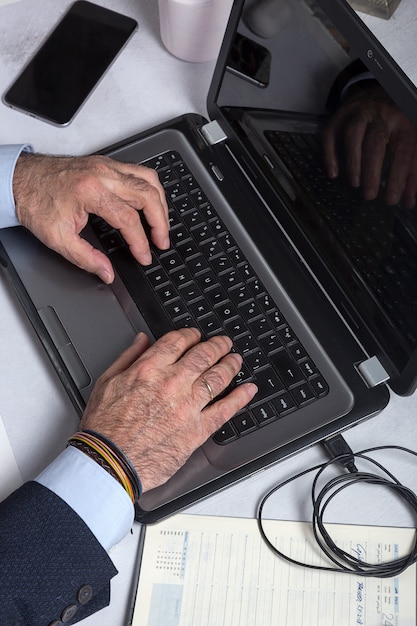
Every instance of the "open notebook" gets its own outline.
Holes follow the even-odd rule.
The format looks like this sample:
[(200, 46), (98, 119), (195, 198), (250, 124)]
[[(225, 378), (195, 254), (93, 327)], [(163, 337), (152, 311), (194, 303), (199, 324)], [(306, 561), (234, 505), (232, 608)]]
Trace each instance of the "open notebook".
[[(414, 564), (398, 576), (390, 578), (368, 578), (354, 574), (338, 573), (303, 568), (276, 557), (263, 542), (254, 519), (185, 515), (179, 515), (144, 529), (139, 581), (131, 626), (217, 626), (221, 624), (239, 624), (243, 626), (271, 626), (277, 623), (287, 626), (350, 626), (354, 624), (369, 626), (389, 625), (414, 626), (416, 606), (416, 568)], [(356, 558), (375, 564), (390, 561), (409, 552), (413, 544), (415, 529), (326, 524), (326, 529), (339, 547)], [(268, 520), (265, 525), (270, 541), (293, 559), (315, 566), (335, 567), (318, 551), (310, 525), (303, 522)]]

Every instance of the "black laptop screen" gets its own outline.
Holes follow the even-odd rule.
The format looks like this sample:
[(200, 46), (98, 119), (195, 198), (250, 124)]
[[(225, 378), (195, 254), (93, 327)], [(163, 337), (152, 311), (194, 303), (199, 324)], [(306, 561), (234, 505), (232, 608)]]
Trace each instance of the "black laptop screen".
[[(324, 10), (326, 2), (283, 0), (275, 3), (245, 2), (236, 35), (228, 50), (227, 65), (216, 100), (222, 115), (246, 148), (245, 162), (255, 160), (263, 175), (266, 187), (271, 186), (281, 201), (270, 204), (271, 211), (298, 244), (308, 262), (342, 313), (356, 328), (371, 351), (379, 355), (392, 377), (401, 377), (410, 369), (415, 370), (417, 342), (417, 164), (416, 127), (405, 114), (402, 99), (386, 90), (392, 84), (406, 86), (406, 111), (410, 106), (410, 91), (406, 79), (382, 52), (379, 58), (384, 60), (384, 74), (369, 71), (374, 59), (368, 65), (359, 57), (363, 46), (350, 21), (342, 34)], [(385, 115), (386, 124), (393, 129), (390, 138), (381, 135), (379, 115)], [(256, 8), (263, 5), (274, 9), (269, 16), (256, 16)], [(353, 12), (346, 3), (332, 2), (333, 9), (342, 7), (352, 17)], [(330, 172), (335, 161), (338, 170)]]

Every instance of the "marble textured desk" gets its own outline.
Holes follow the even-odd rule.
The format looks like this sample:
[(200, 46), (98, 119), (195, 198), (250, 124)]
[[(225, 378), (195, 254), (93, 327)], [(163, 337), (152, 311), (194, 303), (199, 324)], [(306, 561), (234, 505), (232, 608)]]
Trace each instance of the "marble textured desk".
[[(62, 154), (82, 154), (90, 152), (189, 110), (205, 115), (205, 100), (214, 64), (188, 64), (172, 57), (159, 42), (157, 0), (100, 0), (102, 4), (135, 17), (139, 23), (139, 30), (71, 124), (65, 128), (57, 128), (14, 111), (0, 103), (0, 135), (2, 143), (31, 142), (38, 151)], [(30, 478), (61, 449), (67, 435), (76, 427), (77, 419), (49, 364), (19, 308), (0, 277), (0, 347), (0, 412), (24, 479)], [(4, 91), (45, 35), (49, 32), (71, 0), (22, 0), (0, 8), (1, 51), (0, 58), (0, 93)], [(223, 515), (254, 516), (259, 498), (270, 486), (300, 470), (326, 459), (322, 449), (315, 446), (228, 489), (190, 508), (189, 512)], [(349, 431), (345, 437), (355, 450), (374, 445), (393, 444), (417, 446), (417, 395), (407, 398), (392, 397), (390, 404), (382, 413)], [(112, 555), (120, 573), (113, 581), (111, 606), (85, 621), (86, 626), (122, 626), (126, 620), (140, 529), (136, 524), (131, 535), (115, 548)], [(347, 498), (331, 513), (332, 521), (410, 525), (412, 521), (407, 512), (397, 509), (386, 493), (377, 493), (378, 505), (369, 509), (359, 495)], [(288, 488), (267, 510), (271, 516), (293, 519), (305, 519), (309, 492)], [(417, 489), (417, 478), (414, 461), (385, 455), (382, 459), (398, 471), (400, 477)]]

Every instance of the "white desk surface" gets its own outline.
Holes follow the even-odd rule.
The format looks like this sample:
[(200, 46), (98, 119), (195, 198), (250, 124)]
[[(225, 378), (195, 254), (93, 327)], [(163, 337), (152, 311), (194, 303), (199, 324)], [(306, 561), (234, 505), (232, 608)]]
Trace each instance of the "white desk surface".
[[(165, 51), (159, 40), (157, 0), (100, 0), (102, 4), (135, 17), (140, 25), (140, 29), (69, 127), (57, 128), (11, 110), (0, 103), (0, 135), (2, 143), (32, 142), (37, 151), (73, 154), (87, 153), (190, 110), (205, 115), (205, 100), (214, 65), (210, 63), (193, 65), (176, 60)], [(46, 358), (35, 341), (23, 315), (0, 277), (0, 347), (0, 411), (24, 479), (30, 478), (62, 447), (67, 435), (74, 429), (77, 421), (72, 408), (52, 373)], [(0, 90), (2, 94), (45, 35), (50, 30), (71, 0), (23, 0), (0, 8), (1, 53), (0, 58)], [(315, 447), (260, 473), (190, 508), (188, 512), (223, 515), (254, 516), (259, 498), (271, 485), (326, 458), (320, 447)], [(346, 438), (354, 450), (377, 445), (394, 444), (417, 447), (417, 395), (407, 398), (392, 397), (389, 406), (379, 415), (349, 431)], [(126, 624), (126, 613), (140, 527), (135, 525), (133, 533), (114, 549), (113, 558), (120, 572), (112, 584), (112, 601), (110, 607), (87, 619), (85, 625), (116, 626)], [(386, 493), (373, 492), (370, 498), (355, 492), (330, 509), (332, 521), (409, 525), (413, 522), (407, 512), (399, 509)], [(304, 518), (309, 495), (297, 486), (285, 492), (268, 511), (271, 515), (293, 519)], [(398, 475), (412, 487), (417, 489), (417, 474), (413, 459), (400, 460), (398, 455), (382, 457)], [(366, 508), (366, 501), (373, 503), (371, 509)]]

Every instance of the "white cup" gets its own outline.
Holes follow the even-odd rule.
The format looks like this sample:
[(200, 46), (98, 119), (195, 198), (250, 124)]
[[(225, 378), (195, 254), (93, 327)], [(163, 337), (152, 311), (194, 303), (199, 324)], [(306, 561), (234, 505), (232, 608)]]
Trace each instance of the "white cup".
[(233, 0), (158, 0), (159, 6), (160, 31), (162, 40), (168, 51), (180, 59), (193, 62), (201, 62), (213, 60), (217, 58), (221, 45), (233, 2)]

